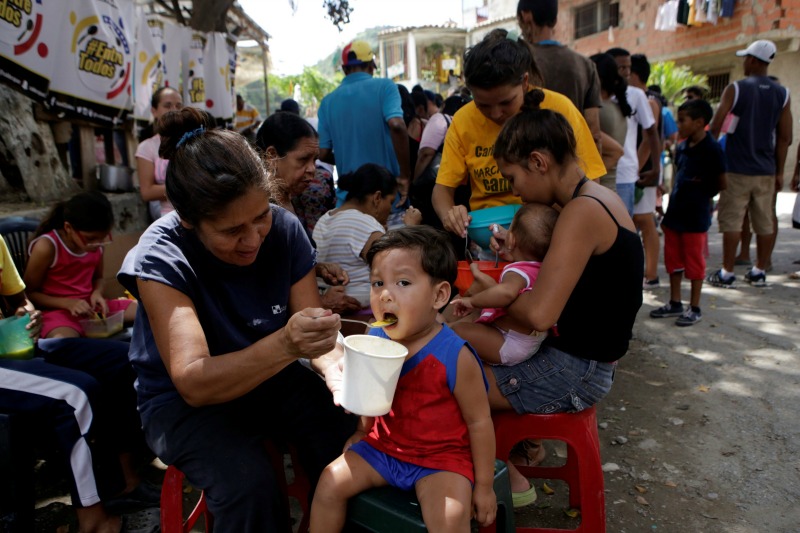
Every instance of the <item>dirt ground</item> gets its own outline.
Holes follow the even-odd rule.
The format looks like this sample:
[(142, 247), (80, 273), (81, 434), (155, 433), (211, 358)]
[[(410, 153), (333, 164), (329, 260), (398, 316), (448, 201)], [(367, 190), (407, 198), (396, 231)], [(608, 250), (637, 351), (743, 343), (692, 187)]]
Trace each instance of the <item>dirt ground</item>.
[[(779, 199), (779, 235), (767, 288), (755, 288), (739, 281), (737, 290), (704, 286), (701, 303), (703, 321), (690, 328), (677, 328), (671, 319), (651, 319), (648, 312), (668, 301), (669, 291), (665, 271), (660, 267), (661, 288), (646, 292), (629, 353), (621, 360), (611, 394), (597, 406), (602, 462), (605, 468), (607, 529), (610, 533), (671, 532), (712, 533), (795, 533), (800, 531), (800, 423), (795, 411), (800, 403), (800, 281), (787, 278), (789, 273), (800, 270), (800, 230), (791, 229), (790, 216), (795, 194), (782, 192)], [(553, 497), (540, 494), (537, 503), (546, 509), (517, 511), (517, 524), (551, 523), (559, 527), (569, 527), (577, 521), (563, 516), (564, 499), (559, 490)], [(714, 225), (709, 235), (709, 272), (721, 265), (721, 238)], [(747, 267), (736, 267), (740, 280)], [(560, 450), (551, 448), (549, 461)], [(688, 283), (682, 293), (688, 298)]]
[[(703, 288), (702, 303), (703, 321), (690, 328), (675, 328), (672, 319), (650, 320), (648, 313), (668, 299), (667, 276), (660, 266), (661, 288), (646, 292), (629, 353), (621, 361), (612, 393), (598, 405), (602, 462), (605, 469), (607, 528), (608, 533), (674, 532), (679, 533), (797, 533), (800, 529), (800, 420), (795, 411), (800, 404), (800, 281), (788, 279), (788, 274), (800, 268), (800, 231), (791, 229), (790, 215), (795, 194), (783, 192), (779, 197), (780, 232), (766, 288), (754, 288), (740, 281), (737, 289)], [(536, 505), (516, 513), (517, 524), (574, 528), (580, 519), (565, 515), (566, 489), (557, 482), (547, 482), (557, 492), (549, 497), (540, 490)], [(65, 533), (72, 516), (70, 506), (43, 500), (37, 515), (38, 531)], [(715, 225), (709, 235), (709, 272), (721, 262), (721, 240)], [(564, 448), (550, 441), (548, 461), (557, 461)], [(736, 274), (740, 279), (747, 267), (737, 267)], [(588, 319), (603, 308), (586, 311)]]

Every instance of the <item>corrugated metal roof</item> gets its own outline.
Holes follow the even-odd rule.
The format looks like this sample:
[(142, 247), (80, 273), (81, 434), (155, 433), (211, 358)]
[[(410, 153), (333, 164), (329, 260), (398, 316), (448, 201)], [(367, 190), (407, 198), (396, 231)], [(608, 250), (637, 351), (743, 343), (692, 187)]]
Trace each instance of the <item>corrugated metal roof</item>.
[(429, 29), (462, 30), (466, 32), (466, 28), (459, 27), (457, 23), (453, 21), (448, 22), (443, 24), (435, 25), (413, 26), (396, 27), (384, 30), (378, 33), (379, 36), (388, 34), (405, 32), (414, 30)]

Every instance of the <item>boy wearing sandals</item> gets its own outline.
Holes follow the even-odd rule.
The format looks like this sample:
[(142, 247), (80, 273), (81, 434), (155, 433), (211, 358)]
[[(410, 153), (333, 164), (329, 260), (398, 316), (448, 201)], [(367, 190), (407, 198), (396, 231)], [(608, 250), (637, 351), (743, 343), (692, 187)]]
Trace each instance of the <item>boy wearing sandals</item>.
[(344, 454), (328, 465), (320, 477), (312, 503), (310, 530), (314, 532), (341, 531), (345, 523), (348, 499), (370, 488), (391, 485), (406, 490), (415, 490), (427, 528), (431, 531), (470, 531), (470, 518), (474, 517), (484, 527), (495, 520), (497, 505), (493, 489), (495, 441), (488, 399), (488, 384), (479, 359), (472, 349), (447, 326), (437, 321), (438, 310), (447, 305), (456, 275), (456, 258), (448, 235), (429, 226), (415, 226), (390, 231), (376, 241), (367, 253), (370, 274), (372, 311), (378, 320), (388, 324), (370, 334), (398, 342), (408, 349), (390, 412), (378, 418), (362, 417), (357, 432), (346, 442)]
[[(675, 185), (669, 199), (668, 209), (662, 222), (664, 237), (664, 257), (665, 267), (670, 277), (670, 301), (663, 306), (650, 312), (652, 318), (678, 317), (675, 324), (682, 327), (692, 326), (701, 320), (700, 297), (706, 267), (705, 256), (707, 233), (712, 219), (711, 200), (726, 185), (724, 156), (719, 144), (704, 130), (713, 114), (710, 104), (703, 100), (696, 99), (685, 102), (678, 108), (678, 120), (679, 136), (685, 139), (678, 147), (675, 160), (677, 169)], [(681, 299), (681, 280), (684, 275), (691, 283), (690, 306), (684, 309)]]

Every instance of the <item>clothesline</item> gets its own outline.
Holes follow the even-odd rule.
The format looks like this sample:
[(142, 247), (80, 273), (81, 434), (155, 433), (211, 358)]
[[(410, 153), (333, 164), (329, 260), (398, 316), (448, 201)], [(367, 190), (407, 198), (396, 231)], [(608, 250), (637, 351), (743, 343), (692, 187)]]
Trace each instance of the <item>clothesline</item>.
[(735, 4), (735, 0), (668, 0), (659, 7), (655, 22), (655, 29), (659, 31), (676, 31), (678, 26), (702, 26), (708, 24), (716, 25), (720, 17), (732, 18)]

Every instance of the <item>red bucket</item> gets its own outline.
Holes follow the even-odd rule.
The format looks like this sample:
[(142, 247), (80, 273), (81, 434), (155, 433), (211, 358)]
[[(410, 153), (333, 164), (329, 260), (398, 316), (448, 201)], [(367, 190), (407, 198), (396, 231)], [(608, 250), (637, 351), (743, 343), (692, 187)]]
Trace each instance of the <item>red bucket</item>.
[[(462, 297), (472, 284), (474, 280), (468, 261), (459, 261), (458, 266), (457, 277), (455, 282), (455, 286)], [(499, 282), (500, 276), (504, 267), (510, 263), (500, 261), (496, 267), (494, 261), (472, 261), (477, 264), (480, 271), (490, 276), (494, 279)]]

